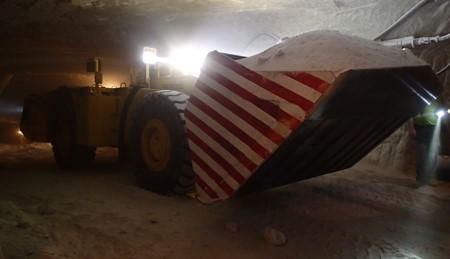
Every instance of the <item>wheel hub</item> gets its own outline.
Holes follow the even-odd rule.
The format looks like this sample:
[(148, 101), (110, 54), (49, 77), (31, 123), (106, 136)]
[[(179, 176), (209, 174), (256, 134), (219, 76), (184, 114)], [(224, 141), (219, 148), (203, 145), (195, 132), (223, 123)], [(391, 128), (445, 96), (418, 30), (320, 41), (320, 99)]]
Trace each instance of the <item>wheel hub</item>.
[(166, 125), (161, 120), (157, 119), (151, 119), (145, 124), (142, 135), (141, 144), (142, 152), (144, 160), (148, 167), (153, 171), (160, 171), (164, 169), (168, 164), (170, 156), (171, 146), (170, 134), (168, 129)]

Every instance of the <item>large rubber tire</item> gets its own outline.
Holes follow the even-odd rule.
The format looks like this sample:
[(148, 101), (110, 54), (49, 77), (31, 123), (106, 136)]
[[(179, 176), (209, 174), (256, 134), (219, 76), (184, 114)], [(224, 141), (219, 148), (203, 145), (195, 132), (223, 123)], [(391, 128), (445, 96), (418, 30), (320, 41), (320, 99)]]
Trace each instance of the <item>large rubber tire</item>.
[(52, 140), (52, 149), (56, 162), (61, 169), (68, 170), (79, 170), (88, 168), (92, 163), (95, 157), (96, 147), (82, 146), (76, 144), (76, 122), (69, 90), (65, 87), (59, 87), (57, 94), (58, 98), (55, 107), (56, 112), (53, 116), (52, 123), (53, 127)]
[(186, 129), (184, 115), (184, 111), (189, 97), (182, 93), (174, 91), (157, 91), (148, 94), (141, 99), (136, 108), (132, 124), (130, 144), (130, 156), (129, 158), (139, 186), (160, 194), (184, 194), (192, 190), (195, 182), (192, 167), (187, 139)]

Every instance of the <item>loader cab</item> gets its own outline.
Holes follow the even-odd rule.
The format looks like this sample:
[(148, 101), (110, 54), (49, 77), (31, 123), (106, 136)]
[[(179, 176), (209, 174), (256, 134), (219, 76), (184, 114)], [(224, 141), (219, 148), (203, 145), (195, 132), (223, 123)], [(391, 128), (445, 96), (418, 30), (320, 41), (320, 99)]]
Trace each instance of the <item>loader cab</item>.
[(147, 82), (156, 76), (156, 78), (166, 78), (170, 77), (188, 75), (184, 72), (182, 70), (175, 67), (171, 64), (171, 60), (168, 58), (157, 57), (157, 49), (149, 47), (144, 47), (143, 54), (143, 61), (146, 67), (145, 72)]
[(147, 87), (156, 90), (173, 90), (189, 94), (195, 84), (196, 78), (187, 72), (173, 64), (173, 60), (170, 58), (157, 56), (156, 48), (144, 47), (142, 60), (143, 64), (132, 69), (130, 75), (131, 85), (137, 85)]

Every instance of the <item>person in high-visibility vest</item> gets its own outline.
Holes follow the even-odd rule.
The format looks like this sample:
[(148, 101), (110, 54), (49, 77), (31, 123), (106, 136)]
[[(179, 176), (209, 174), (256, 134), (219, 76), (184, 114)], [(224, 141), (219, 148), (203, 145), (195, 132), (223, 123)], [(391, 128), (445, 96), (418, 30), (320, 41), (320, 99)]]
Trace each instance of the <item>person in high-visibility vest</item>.
[(417, 155), (416, 166), (416, 179), (419, 186), (427, 185), (432, 186), (436, 186), (431, 180), (433, 173), (437, 166), (437, 161), (439, 153), (439, 147), (440, 131), (437, 127), (439, 119), (437, 112), (441, 106), (439, 98), (434, 101), (416, 116), (408, 121), (409, 135), (416, 139), (416, 151)]

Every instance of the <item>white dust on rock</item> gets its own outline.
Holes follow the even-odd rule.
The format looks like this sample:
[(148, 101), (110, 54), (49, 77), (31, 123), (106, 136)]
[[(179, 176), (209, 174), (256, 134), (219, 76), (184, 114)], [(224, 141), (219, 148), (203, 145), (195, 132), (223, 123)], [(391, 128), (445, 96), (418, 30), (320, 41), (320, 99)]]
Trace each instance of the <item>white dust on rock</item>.
[(286, 244), (286, 238), (285, 234), (271, 227), (268, 226), (264, 228), (262, 232), (265, 240), (266, 240), (266, 242), (274, 246), (281, 246), (285, 244)]

